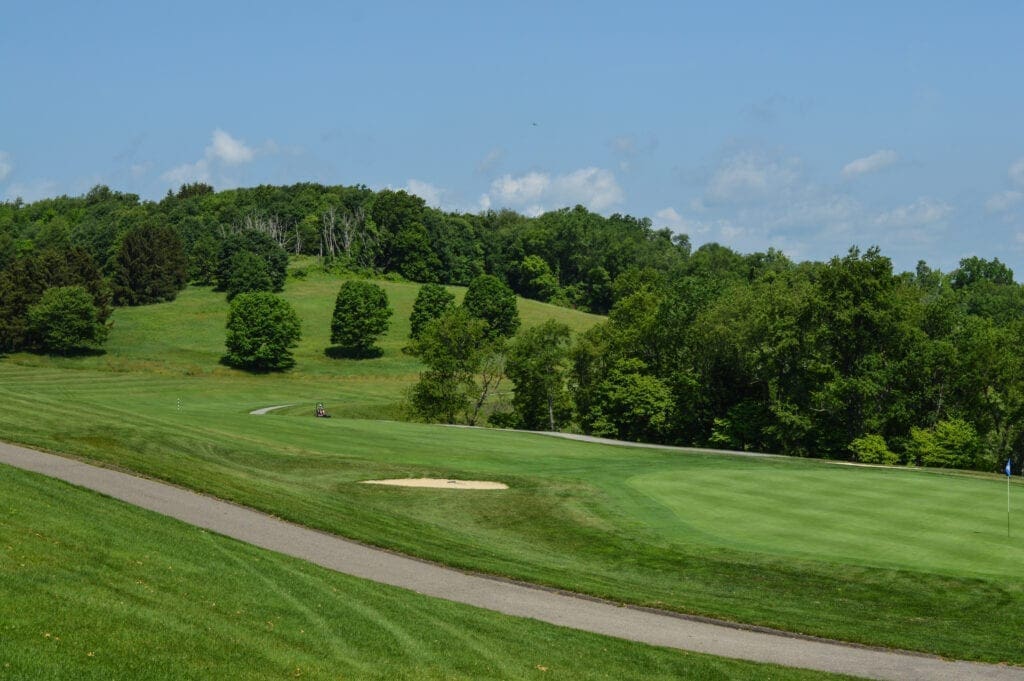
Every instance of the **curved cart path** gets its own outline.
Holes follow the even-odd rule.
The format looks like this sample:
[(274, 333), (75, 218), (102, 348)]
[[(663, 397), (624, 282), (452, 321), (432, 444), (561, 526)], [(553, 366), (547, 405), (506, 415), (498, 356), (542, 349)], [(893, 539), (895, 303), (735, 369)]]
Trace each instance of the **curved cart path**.
[(0, 442), (0, 463), (53, 477), (259, 547), (304, 559), (329, 569), (432, 596), (521, 617), (640, 642), (734, 658), (882, 679), (970, 680), (1024, 680), (1024, 667), (1017, 667), (942, 660), (936, 657), (845, 644), (631, 607), (464, 572), (374, 548), (277, 519), (266, 514), (160, 482)]

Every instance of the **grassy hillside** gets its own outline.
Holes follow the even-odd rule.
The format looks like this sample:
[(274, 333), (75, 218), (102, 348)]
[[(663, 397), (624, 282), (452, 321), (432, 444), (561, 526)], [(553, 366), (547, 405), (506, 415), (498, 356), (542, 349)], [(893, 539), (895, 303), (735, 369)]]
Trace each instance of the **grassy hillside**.
[(539, 677), (558, 679), (809, 679), (838, 677), (666, 650), (505, 616), (353, 578), (227, 539), (56, 481), (0, 466), (0, 496), (8, 501), (0, 512), (0, 611), (3, 643), (0, 647), (0, 678), (101, 679), (269, 678), (452, 679), (519, 679)]
[[(383, 421), (419, 370), (416, 361), (400, 353), (415, 286), (387, 284), (397, 315), (380, 360), (333, 360), (323, 355), (337, 281), (318, 276), (289, 284), (286, 295), (301, 310), (306, 335), (295, 370), (283, 375), (253, 376), (218, 366), (226, 307), (220, 295), (192, 288), (173, 304), (117, 310), (107, 355), (65, 360), (17, 354), (0, 362), (0, 438), (36, 445), (167, 479), (319, 528), (439, 561), (627, 601), (844, 639), (928, 651), (961, 658), (1024, 662), (1024, 589), (1013, 577), (1024, 558), (1024, 525), (1019, 520), (1011, 540), (1005, 537), (1005, 481), (992, 476), (834, 466), (820, 461), (743, 458), (609, 447), (523, 434)], [(500, 479), (513, 487), (501, 493), (397, 489), (357, 484), (365, 478), (417, 476)], [(596, 318), (549, 306), (523, 303), (524, 316), (535, 321), (550, 313), (583, 329)], [(366, 419), (313, 419), (312, 404), (319, 398), (337, 413)], [(252, 408), (284, 404), (297, 405), (266, 416), (247, 415)]]
[[(23, 353), (7, 360), (13, 364), (167, 377), (207, 379), (201, 391), (212, 389), (236, 397), (281, 386), (284, 391), (299, 392), (304, 401), (328, 401), (335, 412), (375, 417), (395, 414), (395, 407), (424, 366), (414, 357), (401, 352), (408, 345), (409, 317), (420, 286), (411, 283), (380, 281), (394, 310), (389, 330), (379, 343), (385, 352), (381, 358), (360, 360), (331, 359), (324, 353), (330, 344), (330, 322), (341, 279), (315, 271), (302, 280), (290, 279), (282, 296), (295, 307), (302, 321), (303, 338), (295, 351), (296, 367), (288, 373), (256, 377), (218, 364), (224, 353), (225, 325), (228, 307), (224, 294), (205, 288), (191, 287), (182, 292), (174, 303), (131, 308), (118, 308), (113, 316), (114, 326), (103, 355), (69, 359), (45, 358)], [(575, 331), (584, 331), (603, 319), (598, 316), (522, 298), (517, 301), (524, 328), (553, 318), (563, 322)], [(465, 288), (448, 287), (461, 303)]]

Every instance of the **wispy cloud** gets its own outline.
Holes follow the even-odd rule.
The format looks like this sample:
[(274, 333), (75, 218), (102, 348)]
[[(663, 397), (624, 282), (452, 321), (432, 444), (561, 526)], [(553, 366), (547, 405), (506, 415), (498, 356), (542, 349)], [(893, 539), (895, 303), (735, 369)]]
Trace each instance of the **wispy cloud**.
[(925, 197), (911, 203), (880, 214), (873, 221), (880, 226), (890, 228), (922, 227), (942, 221), (952, 213), (953, 207), (949, 204), (940, 200)]
[(885, 168), (897, 162), (899, 158), (897, 153), (893, 150), (889, 149), (883, 149), (875, 152), (867, 156), (855, 159), (846, 164), (842, 169), (841, 173), (844, 178), (851, 179), (859, 176), (876, 172)]
[(542, 172), (531, 172), (517, 177), (507, 174), (494, 180), (488, 193), (481, 200), (481, 206), (489, 207), (493, 204), (524, 210), (529, 214), (538, 214), (552, 208), (581, 204), (595, 211), (601, 211), (623, 201), (624, 194), (613, 173), (607, 169), (588, 167), (555, 176)]
[(4, 181), (11, 173), (14, 167), (12, 157), (6, 152), (0, 150), (0, 182)]
[[(674, 232), (686, 234), (690, 236), (706, 234), (717, 225), (713, 222), (708, 222), (703, 220), (687, 218), (680, 214), (677, 210), (672, 207), (666, 207), (656, 212), (653, 221), (656, 227), (666, 227)], [(720, 222), (717, 226), (721, 226)]]
[(1024, 192), (1017, 190), (1004, 190), (990, 197), (985, 203), (985, 208), (988, 213), (1002, 213), (1007, 211), (1024, 200)]
[(776, 197), (781, 193), (789, 193), (796, 184), (800, 175), (800, 162), (797, 158), (775, 159), (756, 151), (744, 151), (725, 159), (713, 173), (705, 191), (705, 202), (709, 204), (742, 204), (762, 201)]
[(485, 174), (490, 172), (498, 167), (504, 159), (506, 152), (502, 147), (496, 147), (489, 150), (485, 156), (478, 162), (476, 169), (477, 173), (481, 174)]
[(445, 190), (430, 183), (414, 179), (409, 179), (404, 189), (409, 193), (420, 197), (430, 206), (440, 208), (442, 203), (442, 195), (446, 193)]
[(1008, 173), (1010, 180), (1014, 185), (1024, 190), (1024, 158), (1019, 159), (1010, 166)]
[(18, 182), (12, 183), (5, 188), (3, 196), (7, 200), (13, 200), (19, 198), (29, 203), (45, 198), (55, 196), (57, 192), (58, 185), (55, 181), (47, 179), (40, 179), (28, 182)]
[(194, 163), (189, 163), (180, 165), (165, 172), (161, 175), (161, 179), (177, 185), (195, 182), (209, 182), (211, 175), (208, 161), (205, 159), (201, 159)]

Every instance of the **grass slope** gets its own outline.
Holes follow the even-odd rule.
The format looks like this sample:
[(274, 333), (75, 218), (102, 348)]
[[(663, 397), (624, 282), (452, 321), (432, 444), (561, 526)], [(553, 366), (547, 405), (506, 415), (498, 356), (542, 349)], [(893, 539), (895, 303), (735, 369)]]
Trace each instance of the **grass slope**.
[(227, 539), (55, 481), (0, 465), (0, 594), (0, 678), (65, 679), (184, 679), (188, 678), (533, 679), (817, 679), (827, 675), (666, 650), (505, 616), (355, 579)]
[[(525, 434), (355, 419), (312, 419), (312, 402), (323, 399), (336, 415), (388, 418), (420, 367), (399, 351), (416, 287), (387, 283), (397, 317), (379, 360), (332, 360), (323, 355), (337, 280), (319, 276), (288, 285), (287, 295), (301, 310), (307, 335), (293, 373), (256, 377), (218, 366), (226, 307), (220, 295), (192, 288), (173, 304), (117, 310), (107, 355), (69, 360), (17, 355), (0, 362), (0, 437), (131, 469), (249, 505), (301, 523), (439, 561), (627, 601), (843, 639), (927, 651), (960, 658), (1024, 662), (1024, 588), (1012, 577), (1024, 558), (1024, 524), (1005, 537), (1005, 480), (982, 476), (835, 466), (816, 461), (725, 457), (593, 445)], [(396, 489), (359, 485), (359, 479), (418, 476), (502, 479), (513, 487), (502, 493)], [(595, 319), (557, 307), (521, 304), (525, 316), (536, 321), (551, 313), (583, 329)], [(261, 418), (247, 414), (258, 406), (297, 404)]]

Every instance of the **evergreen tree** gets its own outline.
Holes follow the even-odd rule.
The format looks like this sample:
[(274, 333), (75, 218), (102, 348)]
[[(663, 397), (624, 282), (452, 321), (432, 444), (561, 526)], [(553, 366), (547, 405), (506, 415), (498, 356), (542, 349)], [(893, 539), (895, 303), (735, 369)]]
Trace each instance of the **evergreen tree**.
[(113, 280), (114, 303), (124, 305), (139, 305), (172, 300), (185, 285), (187, 280), (186, 270), (187, 264), (183, 242), (176, 229), (165, 225), (141, 225), (130, 230), (122, 237), (115, 260)]

